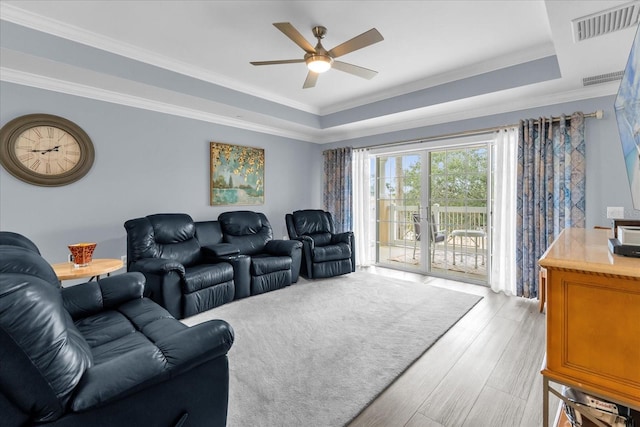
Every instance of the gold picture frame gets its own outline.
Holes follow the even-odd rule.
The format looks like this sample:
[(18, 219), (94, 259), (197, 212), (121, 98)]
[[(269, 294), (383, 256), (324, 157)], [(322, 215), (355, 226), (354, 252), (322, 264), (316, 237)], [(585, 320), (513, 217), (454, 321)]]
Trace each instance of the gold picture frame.
[(210, 142), (210, 206), (241, 205), (259, 205), (264, 204), (264, 177), (265, 155), (264, 149), (216, 142)]

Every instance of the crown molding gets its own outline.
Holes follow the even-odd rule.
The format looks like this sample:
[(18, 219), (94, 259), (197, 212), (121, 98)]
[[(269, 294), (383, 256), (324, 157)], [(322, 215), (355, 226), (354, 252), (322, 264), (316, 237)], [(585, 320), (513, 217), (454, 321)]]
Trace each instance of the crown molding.
[[(0, 80), (8, 82), (81, 97), (164, 113), (296, 140), (319, 144), (327, 144), (376, 135), (390, 133), (440, 124), (529, 109), (599, 97), (616, 95), (619, 83), (615, 82), (592, 86), (535, 97), (526, 96), (518, 97), (510, 101), (501, 99), (486, 102), (479, 106), (477, 102), (464, 99), (437, 105), (348, 124), (329, 129), (319, 130), (300, 126), (294, 130), (288, 122), (281, 122), (277, 125), (268, 125), (252, 121), (250, 114), (246, 119), (228, 116), (172, 103), (160, 101), (130, 94), (36, 74), (0, 66)], [(435, 109), (455, 105), (456, 111), (442, 114), (433, 113)], [(482, 102), (482, 97), (474, 97), (475, 101)], [(465, 104), (474, 104), (465, 108)], [(424, 117), (415, 118), (416, 114)]]
[(0, 80), (6, 82), (97, 100), (137, 108), (228, 126), (256, 132), (268, 134), (301, 141), (318, 143), (317, 131), (311, 129), (297, 130), (287, 129), (283, 126), (270, 126), (235, 117), (230, 117), (198, 109), (138, 96), (126, 93), (103, 89), (88, 85), (12, 69), (5, 67), (0, 67)]
[(0, 2), (0, 19), (20, 25), (28, 28), (122, 56), (130, 59), (148, 64), (204, 81), (230, 89), (313, 114), (319, 114), (319, 109), (278, 96), (270, 92), (264, 91), (252, 86), (244, 85), (234, 80), (205, 69), (199, 68), (190, 64), (166, 57), (114, 39), (53, 19), (39, 15), (4, 2)]

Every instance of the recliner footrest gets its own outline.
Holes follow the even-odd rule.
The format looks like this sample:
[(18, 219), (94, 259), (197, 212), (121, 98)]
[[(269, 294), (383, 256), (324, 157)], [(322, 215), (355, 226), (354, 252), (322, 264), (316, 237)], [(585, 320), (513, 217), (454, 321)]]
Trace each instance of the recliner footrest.
[(251, 270), (251, 276), (258, 276), (275, 272), (285, 270), (290, 270), (292, 262), (291, 257), (285, 256), (275, 256), (263, 257), (257, 256), (259, 257), (252, 257)]

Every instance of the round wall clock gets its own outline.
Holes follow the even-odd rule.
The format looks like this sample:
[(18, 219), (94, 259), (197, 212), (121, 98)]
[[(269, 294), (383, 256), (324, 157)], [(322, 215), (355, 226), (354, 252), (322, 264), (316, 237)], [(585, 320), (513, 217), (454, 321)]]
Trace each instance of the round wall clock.
[(0, 131), (0, 162), (6, 169), (10, 173), (19, 179), (35, 185), (46, 186), (60, 186), (72, 183), (83, 177), (90, 169), (94, 160), (94, 148), (90, 138), (81, 128), (74, 123), (61, 117), (47, 114), (32, 114), (19, 117), (7, 123)]

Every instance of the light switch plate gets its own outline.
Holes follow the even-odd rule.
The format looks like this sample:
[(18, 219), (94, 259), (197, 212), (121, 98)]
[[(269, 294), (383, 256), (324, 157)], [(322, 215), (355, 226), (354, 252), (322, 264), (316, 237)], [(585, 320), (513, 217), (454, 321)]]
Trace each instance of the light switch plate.
[(624, 207), (607, 207), (607, 219), (620, 219), (624, 218)]

